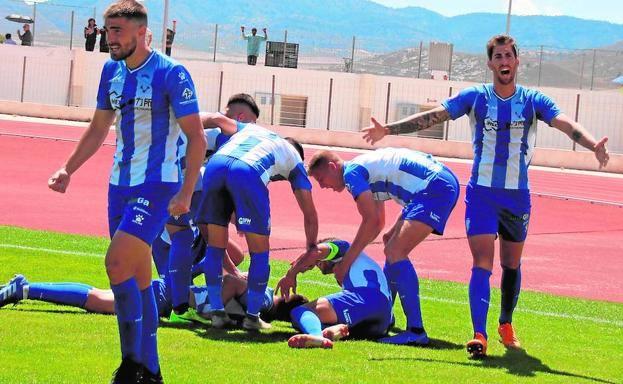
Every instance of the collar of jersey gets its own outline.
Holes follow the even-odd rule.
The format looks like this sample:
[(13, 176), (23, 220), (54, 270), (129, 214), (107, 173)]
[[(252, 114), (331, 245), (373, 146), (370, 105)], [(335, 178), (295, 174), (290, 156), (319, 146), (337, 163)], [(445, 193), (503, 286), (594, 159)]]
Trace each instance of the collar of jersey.
[(491, 88), (493, 93), (498, 99), (502, 101), (506, 101), (510, 100), (517, 95), (520, 89), (520, 85), (516, 85), (515, 88), (515, 92), (510, 96), (506, 98), (503, 98), (496, 93), (495, 90), (494, 86), (492, 83)]
[(147, 65), (148, 63), (154, 55), (155, 54), (155, 50), (152, 50), (151, 52), (145, 60), (141, 65), (134, 69), (131, 69), (127, 67), (127, 64), (125, 60), (123, 60), (123, 63), (128, 72), (133, 73), (138, 71)]

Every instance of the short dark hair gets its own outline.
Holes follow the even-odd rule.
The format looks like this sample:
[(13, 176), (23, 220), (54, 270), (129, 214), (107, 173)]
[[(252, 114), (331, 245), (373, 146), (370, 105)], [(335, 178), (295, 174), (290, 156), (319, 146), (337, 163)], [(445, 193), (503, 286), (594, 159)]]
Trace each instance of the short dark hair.
[(5, 36), (6, 39), (11, 39), (12, 37), (11, 33), (6, 33)]
[(285, 137), (287, 138), (283, 138), (287, 141), (294, 147), (299, 154), (301, 158), (301, 160), (304, 160), (304, 151), (302, 145), (295, 139), (291, 137)]
[(147, 10), (144, 5), (135, 0), (119, 0), (109, 6), (104, 13), (104, 18), (117, 18), (122, 17), (127, 19), (136, 20), (139, 24), (147, 26), (148, 24)]
[(93, 18), (89, 18), (88, 21), (89, 24), (92, 20), (95, 24), (96, 20)]
[(320, 150), (315, 153), (310, 160), (306, 170), (310, 174), (316, 170), (325, 167), (329, 162), (333, 162), (337, 163), (341, 161), (340, 157), (335, 153), (329, 150)]
[(248, 94), (243, 93), (239, 93), (231, 96), (228, 101), (227, 104), (228, 107), (233, 104), (244, 104), (248, 106), (252, 111), (258, 119), (260, 115), (260, 111), (253, 97)]
[(307, 298), (301, 295), (297, 294), (292, 294), (287, 301), (284, 297), (275, 297), (272, 307), (268, 311), (261, 313), (261, 317), (264, 321), (269, 322), (276, 320), (289, 322), (291, 319), (290, 312), (295, 308), (305, 304), (309, 302)]
[(492, 37), (487, 43), (486, 47), (487, 51), (488, 59), (491, 60), (493, 52), (495, 46), (505, 45), (508, 44), (512, 44), (512, 49), (516, 58), (518, 56), (518, 52), (516, 44), (514, 38), (508, 35), (503, 34), (499, 34)]

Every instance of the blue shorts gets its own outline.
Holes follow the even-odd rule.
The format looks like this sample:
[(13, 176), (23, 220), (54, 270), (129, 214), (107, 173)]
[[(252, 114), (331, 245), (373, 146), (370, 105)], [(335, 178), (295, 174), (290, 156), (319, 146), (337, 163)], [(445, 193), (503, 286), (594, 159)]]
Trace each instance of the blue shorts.
[(352, 336), (358, 338), (368, 338), (375, 339), (384, 336), (388, 331), (391, 322), (392, 310), (392, 305), (390, 300), (380, 291), (376, 289), (360, 287), (353, 290), (345, 290), (325, 297), (331, 304), (337, 315), (338, 323), (349, 325), (349, 330), (353, 330)]
[(152, 287), (156, 300), (158, 311), (159, 317), (168, 318), (172, 310), (172, 304), (168, 288), (163, 279), (156, 279), (152, 281)]
[(516, 242), (524, 242), (527, 236), (531, 207), (530, 194), (528, 190), (495, 188), (476, 185), (469, 183), (466, 189), (465, 203), (466, 203), (465, 221), (467, 236), (486, 234), (498, 234), (505, 240)]
[(109, 231), (111, 239), (116, 231), (120, 230), (137, 237), (151, 246), (156, 237), (160, 234), (169, 216), (167, 208), (170, 200), (180, 189), (181, 183), (157, 183), (153, 182), (130, 187), (109, 185), (108, 202)]
[(227, 226), (233, 213), (235, 212), (237, 229), (242, 232), (248, 232), (268, 236), (270, 232), (270, 207), (268, 190), (257, 171), (243, 161), (227, 156), (215, 154), (207, 163), (203, 179), (203, 194), (196, 218), (197, 223)]
[(444, 167), (428, 185), (427, 188), (415, 194), (411, 200), (403, 207), (402, 214), (402, 219), (409, 221), (418, 221), (426, 224), (433, 228), (433, 233), (440, 235), (443, 234), (447, 221), (458, 199), (460, 191), (458, 180), (451, 170), (444, 166)]
[(187, 227), (191, 226), (191, 223), (195, 216), (199, 205), (201, 201), (202, 191), (200, 190), (194, 192), (192, 196), (190, 210), (188, 213), (176, 217), (174, 216), (170, 216), (166, 224), (174, 225), (181, 227)]

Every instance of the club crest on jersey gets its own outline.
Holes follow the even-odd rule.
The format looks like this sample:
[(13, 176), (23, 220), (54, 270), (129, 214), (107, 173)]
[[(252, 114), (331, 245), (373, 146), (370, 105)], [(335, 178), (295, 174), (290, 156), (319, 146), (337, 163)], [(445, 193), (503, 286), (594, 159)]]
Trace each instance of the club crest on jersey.
[(181, 81), (185, 81), (187, 78), (185, 73), (184, 72), (180, 72), (179, 71), (178, 76), (180, 80)]
[(187, 88), (186, 87), (182, 93), (182, 97), (187, 100), (189, 100), (193, 97), (194, 93), (191, 89)]

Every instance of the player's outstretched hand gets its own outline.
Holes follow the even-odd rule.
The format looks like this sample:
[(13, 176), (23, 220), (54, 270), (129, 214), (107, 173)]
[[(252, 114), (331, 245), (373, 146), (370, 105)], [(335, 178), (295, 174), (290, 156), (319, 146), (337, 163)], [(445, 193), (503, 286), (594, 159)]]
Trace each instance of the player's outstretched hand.
[(171, 216), (179, 216), (186, 213), (190, 211), (191, 196), (185, 196), (180, 190), (170, 201), (168, 207), (168, 211)]
[(368, 127), (362, 128), (363, 136), (367, 143), (373, 144), (377, 142), (383, 138), (387, 133), (387, 128), (381, 124), (373, 117), (371, 119), (372, 125)]
[(65, 169), (66, 168), (61, 168), (52, 175), (48, 180), (48, 187), (54, 191), (62, 193), (65, 193), (70, 181), (70, 176)]
[(281, 293), (281, 297), (285, 297), (287, 301), (290, 296), (290, 292), (296, 294), (297, 285), (296, 276), (292, 276), (292, 275), (288, 273), (283, 277), (281, 278), (277, 285), (275, 289), (275, 295)]
[(608, 137), (603, 137), (595, 146), (594, 150), (595, 156), (599, 162), (600, 166), (600, 168), (607, 166), (607, 164), (609, 160), (609, 153), (607, 149), (606, 144), (608, 140)]

